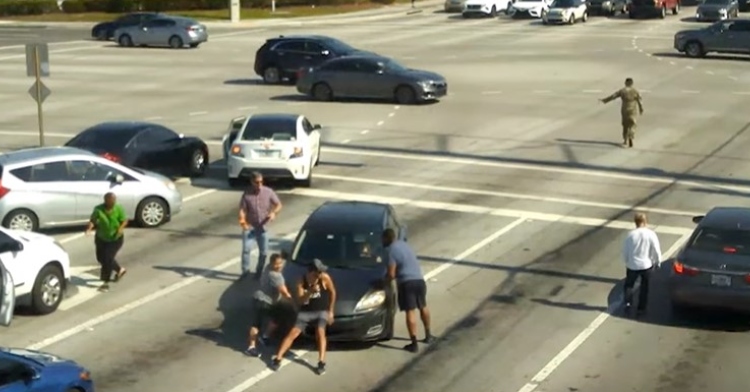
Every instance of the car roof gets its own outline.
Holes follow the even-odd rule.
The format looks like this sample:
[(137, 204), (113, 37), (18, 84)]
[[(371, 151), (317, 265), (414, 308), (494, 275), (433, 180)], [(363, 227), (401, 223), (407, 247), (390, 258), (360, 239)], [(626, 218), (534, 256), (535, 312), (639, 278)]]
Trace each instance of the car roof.
[(303, 116), (299, 114), (279, 113), (266, 113), (262, 114), (254, 114), (250, 116), (248, 120), (248, 124), (255, 122), (291, 122), (296, 124), (297, 120)]
[(81, 133), (96, 132), (128, 133), (132, 133), (134, 136), (143, 131), (158, 125), (140, 121), (113, 121), (111, 122), (106, 122), (100, 123), (86, 129)]
[(280, 36), (268, 39), (268, 41), (278, 41), (298, 39), (308, 39), (324, 41), (331, 40), (338, 40), (334, 38), (329, 36), (311, 34), (307, 35), (301, 34), (303, 35), (280, 35)]
[(76, 148), (68, 147), (40, 147), (36, 148), (24, 149), (0, 154), (0, 165), (13, 165), (22, 164), (35, 161), (39, 159), (59, 157), (76, 156), (96, 156), (96, 154)]
[(720, 229), (737, 229), (750, 230), (750, 208), (736, 207), (715, 207), (709, 211), (701, 221), (699, 225), (702, 227), (708, 227)]
[(303, 229), (308, 229), (326, 231), (339, 231), (343, 229), (358, 230), (356, 229), (373, 230), (375, 229), (380, 230), (384, 228), (384, 218), (389, 208), (389, 204), (359, 201), (337, 201), (325, 203), (312, 212), (303, 226)]

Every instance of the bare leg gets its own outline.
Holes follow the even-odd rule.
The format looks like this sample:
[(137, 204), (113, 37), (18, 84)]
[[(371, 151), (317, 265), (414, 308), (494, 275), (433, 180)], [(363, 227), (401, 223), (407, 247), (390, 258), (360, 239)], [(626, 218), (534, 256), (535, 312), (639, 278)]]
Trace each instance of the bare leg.
[(296, 339), (301, 333), (301, 329), (294, 327), (284, 339), (280, 345), (276, 355), (274, 359), (278, 360), (280, 361), (291, 347), (293, 343)]
[(411, 338), (415, 339), (417, 335), (417, 330), (416, 317), (415, 310), (410, 310), (406, 311), (406, 322), (407, 330), (409, 334), (410, 338)]
[(326, 331), (325, 327), (318, 327), (316, 330), (316, 338), (318, 347), (319, 355), (319, 362), (325, 363), (327, 346), (327, 342)]
[(257, 338), (259, 333), (259, 329), (255, 327), (251, 327), (249, 333), (248, 348), (250, 349), (255, 347), (256, 346)]
[(429, 342), (432, 338), (431, 331), (431, 317), (429, 309), (426, 307), (424, 307), (420, 309), (419, 308), (420, 316), (425, 332), (425, 342)]

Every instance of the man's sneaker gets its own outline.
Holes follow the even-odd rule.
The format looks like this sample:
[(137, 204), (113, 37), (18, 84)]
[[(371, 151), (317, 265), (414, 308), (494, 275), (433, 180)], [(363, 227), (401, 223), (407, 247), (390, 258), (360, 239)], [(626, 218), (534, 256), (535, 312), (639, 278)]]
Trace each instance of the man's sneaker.
[(278, 371), (281, 366), (281, 359), (274, 357), (272, 360), (270, 367), (273, 371)]
[(249, 347), (244, 352), (247, 356), (256, 357), (256, 358), (261, 356), (261, 352), (255, 347)]
[(414, 342), (403, 347), (404, 350), (414, 353), (417, 353), (418, 351), (418, 344)]
[(323, 375), (326, 371), (326, 366), (325, 362), (320, 361), (318, 363), (316, 371), (318, 375)]
[(428, 335), (423, 339), (423, 343), (428, 344), (434, 343), (436, 341), (436, 337), (432, 335)]

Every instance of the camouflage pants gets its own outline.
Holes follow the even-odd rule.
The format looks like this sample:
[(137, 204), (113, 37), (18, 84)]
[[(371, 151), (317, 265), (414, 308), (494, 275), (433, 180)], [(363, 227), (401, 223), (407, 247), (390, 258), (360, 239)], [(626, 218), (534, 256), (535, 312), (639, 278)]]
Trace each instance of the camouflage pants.
[(635, 118), (630, 116), (623, 116), (622, 121), (622, 134), (623, 140), (633, 139), (635, 138), (636, 122)]

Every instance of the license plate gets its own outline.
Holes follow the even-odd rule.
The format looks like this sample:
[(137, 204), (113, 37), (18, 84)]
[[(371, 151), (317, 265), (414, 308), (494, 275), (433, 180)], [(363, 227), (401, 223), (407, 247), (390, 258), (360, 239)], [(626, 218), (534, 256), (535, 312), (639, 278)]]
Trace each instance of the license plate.
[(731, 278), (730, 276), (722, 275), (712, 275), (711, 278), (711, 283), (712, 285), (721, 286), (730, 286), (731, 284)]
[(264, 157), (278, 157), (278, 151), (259, 151), (259, 156)]

